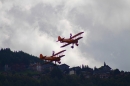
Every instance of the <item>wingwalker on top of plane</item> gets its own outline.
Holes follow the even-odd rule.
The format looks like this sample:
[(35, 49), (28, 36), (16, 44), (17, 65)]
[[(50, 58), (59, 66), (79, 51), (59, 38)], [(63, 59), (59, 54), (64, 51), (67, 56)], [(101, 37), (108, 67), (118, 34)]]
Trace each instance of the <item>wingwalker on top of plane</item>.
[(52, 56), (42, 56), (44, 55), (40, 54), (40, 59), (45, 60), (43, 61), (48, 61), (45, 63), (49, 63), (54, 61), (55, 62), (55, 66), (57, 61), (60, 65), (61, 61), (60, 63), (61, 57), (64, 57), (66, 55), (59, 55), (66, 51), (67, 50), (63, 50), (61, 51), (57, 53), (56, 54), (53, 50)]
[(70, 34), (70, 38), (66, 39), (64, 38), (60, 38), (62, 37), (58, 36), (58, 41), (56, 42), (60, 41), (62, 43), (68, 43), (60, 47), (64, 47), (70, 44), (72, 44), (71, 48), (74, 48), (74, 43), (77, 47), (79, 45), (78, 42), (79, 38), (80, 39), (84, 37), (80, 37), (76, 38), (76, 37), (81, 35), (83, 33), (85, 32), (81, 32), (73, 36), (71, 35), (73, 34)]

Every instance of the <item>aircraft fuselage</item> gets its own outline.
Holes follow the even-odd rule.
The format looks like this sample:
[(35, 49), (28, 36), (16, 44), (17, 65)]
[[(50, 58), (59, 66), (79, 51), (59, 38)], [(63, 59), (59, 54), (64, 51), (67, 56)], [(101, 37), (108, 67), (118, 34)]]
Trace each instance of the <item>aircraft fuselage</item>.
[(45, 57), (44, 61), (45, 60), (56, 61), (60, 61), (60, 58), (58, 57)]
[(63, 44), (63, 42), (68, 43), (78, 43), (78, 40), (82, 38), (83, 37), (80, 37), (76, 39), (63, 39), (62, 42)]
[(61, 42), (73, 43), (75, 43), (75, 40), (71, 39), (65, 39)]

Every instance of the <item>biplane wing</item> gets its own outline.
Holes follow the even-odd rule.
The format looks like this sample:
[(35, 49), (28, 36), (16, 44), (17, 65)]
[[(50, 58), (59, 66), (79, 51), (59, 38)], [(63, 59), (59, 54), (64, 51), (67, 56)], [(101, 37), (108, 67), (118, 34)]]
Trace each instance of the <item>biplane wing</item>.
[(63, 50), (59, 52), (51, 56), (55, 56), (67, 50)]
[(85, 32), (81, 32), (71, 37), (70, 39), (74, 38), (79, 35)]
[(78, 40), (84, 37), (80, 37), (74, 40)]
[(58, 57), (60, 58), (65, 56), (66, 55), (62, 55), (60, 56)]
[(66, 44), (60, 47), (64, 47), (72, 43), (67, 43), (69, 44)]

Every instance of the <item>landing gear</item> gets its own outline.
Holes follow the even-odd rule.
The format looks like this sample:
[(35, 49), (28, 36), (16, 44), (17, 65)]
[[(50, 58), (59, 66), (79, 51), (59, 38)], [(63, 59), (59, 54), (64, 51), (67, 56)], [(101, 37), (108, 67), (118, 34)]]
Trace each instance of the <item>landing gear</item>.
[(76, 43), (76, 46), (80, 45)]
[(71, 48), (74, 48), (74, 44), (72, 44)]
[(60, 64), (61, 64), (61, 62), (57, 62)]
[(71, 46), (71, 48), (74, 48), (74, 46)]

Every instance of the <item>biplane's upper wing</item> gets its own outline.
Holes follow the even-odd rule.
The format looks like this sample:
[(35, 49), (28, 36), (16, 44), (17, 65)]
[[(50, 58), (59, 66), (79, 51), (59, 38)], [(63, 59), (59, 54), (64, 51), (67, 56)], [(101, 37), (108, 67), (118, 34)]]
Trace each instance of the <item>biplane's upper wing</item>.
[(81, 32), (75, 35), (70, 38), (71, 39), (85, 32)]
[(69, 44), (66, 44), (60, 47), (64, 47), (72, 43), (67, 43)]
[(54, 56), (55, 56), (67, 50), (63, 50), (53, 55)]

